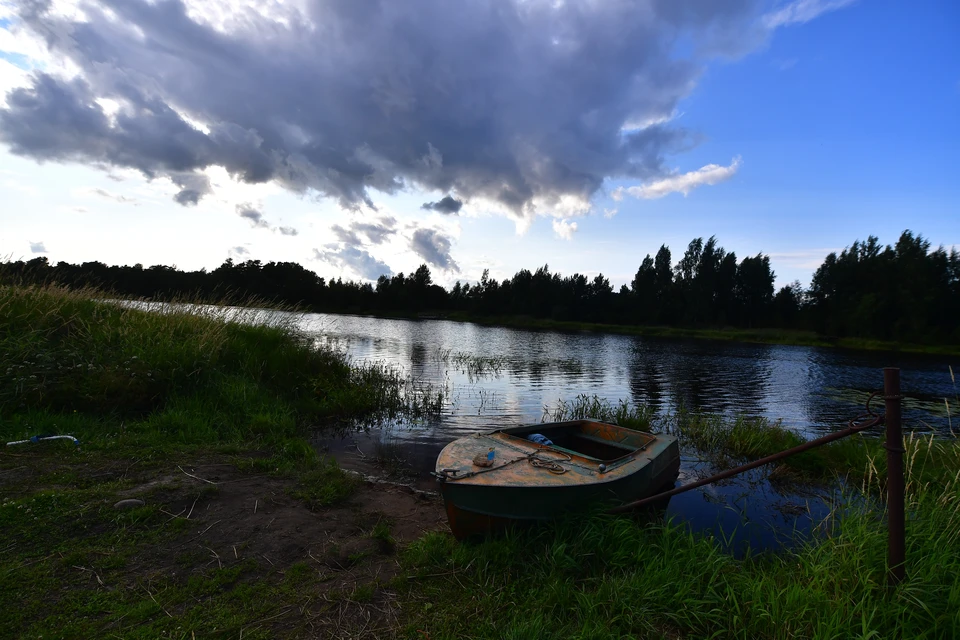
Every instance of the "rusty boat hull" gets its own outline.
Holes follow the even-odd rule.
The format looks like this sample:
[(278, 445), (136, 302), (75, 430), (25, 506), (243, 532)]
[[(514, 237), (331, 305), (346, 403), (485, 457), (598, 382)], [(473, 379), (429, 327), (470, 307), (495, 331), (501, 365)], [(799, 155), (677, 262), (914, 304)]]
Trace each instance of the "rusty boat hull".
[[(447, 445), (438, 457), (436, 470), (451, 530), (458, 539), (502, 529), (512, 525), (553, 519), (571, 511), (587, 509), (598, 504), (622, 504), (654, 494), (673, 485), (679, 473), (679, 448), (675, 437), (637, 431), (595, 420), (578, 420), (497, 430), (459, 439)], [(548, 446), (527, 439), (533, 434), (541, 434), (553, 442)], [(491, 466), (481, 466), (493, 451)]]

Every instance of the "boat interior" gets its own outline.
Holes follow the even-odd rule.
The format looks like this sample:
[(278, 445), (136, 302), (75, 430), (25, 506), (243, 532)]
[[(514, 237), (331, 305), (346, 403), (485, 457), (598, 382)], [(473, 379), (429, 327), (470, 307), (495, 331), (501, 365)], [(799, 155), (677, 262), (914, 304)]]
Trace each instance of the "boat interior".
[(570, 454), (574, 454), (604, 463), (612, 462), (643, 449), (656, 438), (653, 435), (595, 421), (583, 420), (563, 423), (548, 423), (502, 430), (504, 434), (527, 441), (532, 434), (542, 434), (553, 443), (548, 447)]

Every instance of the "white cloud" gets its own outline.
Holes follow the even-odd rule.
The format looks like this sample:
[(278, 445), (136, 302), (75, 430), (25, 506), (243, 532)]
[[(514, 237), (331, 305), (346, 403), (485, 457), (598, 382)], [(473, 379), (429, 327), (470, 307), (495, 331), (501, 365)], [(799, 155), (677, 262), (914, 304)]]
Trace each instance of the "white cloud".
[(618, 201), (622, 200), (624, 193), (643, 199), (657, 199), (676, 192), (681, 193), (685, 196), (698, 187), (704, 185), (714, 185), (727, 180), (737, 173), (742, 161), (739, 156), (732, 160), (730, 165), (726, 166), (715, 164), (710, 164), (696, 170), (681, 174), (677, 174), (641, 185), (626, 188), (620, 187), (613, 192), (612, 197)]
[(621, 126), (621, 132), (640, 131), (654, 126), (666, 124), (681, 117), (684, 114), (675, 109), (668, 113), (643, 116), (635, 119), (629, 119)]
[(122, 194), (112, 192), (106, 189), (90, 187), (76, 190), (74, 192), (74, 196), (78, 197), (95, 196), (122, 204), (132, 204), (137, 207), (138, 203), (136, 199)]
[(552, 222), (552, 226), (554, 231), (559, 238), (566, 240), (572, 240), (573, 234), (577, 231), (578, 225), (576, 222), (569, 222), (566, 220), (562, 220), (554, 219)]
[(771, 29), (794, 24), (802, 24), (810, 21), (825, 13), (831, 12), (842, 8), (855, 2), (857, 0), (795, 0), (767, 14), (763, 18), (764, 25)]
[(30, 242), (31, 253), (46, 253), (47, 251), (43, 242)]

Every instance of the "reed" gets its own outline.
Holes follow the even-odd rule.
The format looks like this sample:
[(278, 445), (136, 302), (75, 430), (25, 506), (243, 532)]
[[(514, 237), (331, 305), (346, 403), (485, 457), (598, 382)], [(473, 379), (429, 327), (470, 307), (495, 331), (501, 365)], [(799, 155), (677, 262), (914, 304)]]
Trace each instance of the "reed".
[[(765, 457), (801, 444), (806, 441), (802, 436), (784, 427), (779, 421), (773, 422), (761, 417), (739, 417), (732, 419), (718, 415), (681, 409), (671, 413), (659, 414), (649, 406), (632, 404), (624, 400), (614, 403), (595, 395), (581, 394), (571, 401), (560, 400), (553, 408), (545, 407), (542, 422), (593, 418), (614, 423), (634, 429), (676, 436), (684, 449), (721, 468), (728, 467)], [(856, 479), (862, 478), (865, 460), (881, 457), (882, 446), (876, 434), (864, 433), (780, 461), (781, 471), (810, 480), (834, 480), (837, 476)], [(881, 478), (885, 475), (885, 460), (880, 460), (877, 471)]]
[(626, 401), (620, 399), (615, 406), (608, 400), (595, 395), (580, 394), (571, 401), (559, 400), (553, 408), (544, 407), (542, 422), (554, 422), (570, 420), (579, 420), (591, 418), (606, 422), (612, 422), (628, 428), (644, 431), (650, 431), (655, 417), (655, 410), (645, 405), (633, 405)]

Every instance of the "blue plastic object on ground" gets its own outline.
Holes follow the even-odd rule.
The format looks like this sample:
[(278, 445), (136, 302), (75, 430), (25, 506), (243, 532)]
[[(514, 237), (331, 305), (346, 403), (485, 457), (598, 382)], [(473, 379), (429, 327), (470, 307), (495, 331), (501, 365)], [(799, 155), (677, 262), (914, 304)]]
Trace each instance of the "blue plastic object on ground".
[(527, 435), (527, 439), (534, 442), (538, 444), (548, 446), (553, 444), (553, 442), (545, 436), (538, 433)]

